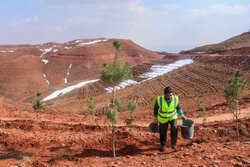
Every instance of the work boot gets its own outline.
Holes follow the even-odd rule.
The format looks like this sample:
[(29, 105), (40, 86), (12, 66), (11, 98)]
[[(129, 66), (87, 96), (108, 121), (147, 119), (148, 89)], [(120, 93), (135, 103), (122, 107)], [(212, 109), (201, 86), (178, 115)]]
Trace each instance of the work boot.
[(160, 151), (163, 152), (164, 152), (166, 147), (165, 146), (164, 144), (163, 147), (162, 145)]
[(172, 149), (176, 149), (176, 145), (172, 145), (172, 147), (171, 145)]

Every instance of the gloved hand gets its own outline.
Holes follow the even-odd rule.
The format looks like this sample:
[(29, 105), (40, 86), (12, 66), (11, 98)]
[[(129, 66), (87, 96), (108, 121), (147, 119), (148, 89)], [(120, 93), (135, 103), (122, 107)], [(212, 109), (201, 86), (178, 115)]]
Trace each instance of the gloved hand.
[(185, 121), (186, 119), (187, 118), (183, 115), (182, 117), (181, 115), (182, 120)]

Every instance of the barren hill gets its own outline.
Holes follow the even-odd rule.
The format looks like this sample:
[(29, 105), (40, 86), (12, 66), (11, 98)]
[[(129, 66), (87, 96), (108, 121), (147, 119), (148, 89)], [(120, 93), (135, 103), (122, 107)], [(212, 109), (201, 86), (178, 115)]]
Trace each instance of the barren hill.
[[(133, 84), (127, 86), (117, 85), (116, 97), (120, 98), (124, 106), (123, 111), (119, 112), (119, 121), (116, 127), (115, 136), (117, 158), (112, 158), (112, 135), (105, 125), (105, 112), (109, 104), (112, 93), (106, 91), (109, 85), (97, 80), (65, 94), (60, 93), (56, 98), (46, 101), (47, 109), (37, 114), (33, 111), (32, 104), (19, 101), (32, 96), (38, 91), (42, 91), (42, 98), (56, 91), (70, 87), (83, 81), (87, 81), (100, 78), (99, 69), (103, 64), (112, 60), (115, 53), (112, 43), (113, 39), (101, 39), (83, 40), (79, 39), (62, 44), (56, 43), (49, 43), (38, 45), (0, 46), (0, 123), (1, 127), (0, 134), (0, 165), (11, 166), (120, 166), (163, 166), (167, 164), (174, 166), (230, 166), (249, 166), (249, 147), (250, 123), (249, 119), (250, 99), (250, 86), (249, 83), (239, 100), (239, 108), (242, 112), (240, 122), (240, 141), (236, 142), (235, 123), (228, 112), (229, 108), (223, 96), (223, 90), (227, 84), (229, 79), (233, 77), (237, 68), (243, 73), (243, 79), (250, 82), (250, 54), (237, 56), (216, 54), (201, 55), (158, 53), (152, 52), (141, 47), (128, 40), (120, 40), (123, 51), (123, 60), (131, 62), (133, 75)], [(165, 86), (171, 86), (180, 99), (180, 105), (186, 117), (195, 120), (194, 137), (189, 140), (184, 140), (181, 136), (181, 131), (179, 125), (177, 150), (170, 148), (170, 135), (168, 132), (168, 140), (165, 152), (160, 152), (159, 134), (151, 134), (147, 127), (153, 119), (153, 108), (156, 97), (162, 95)], [(128, 102), (132, 98), (139, 106), (132, 117), (128, 108)], [(92, 97), (95, 104), (95, 114), (90, 116), (87, 100)], [(135, 120), (132, 127), (126, 125), (126, 118), (131, 118)], [(196, 107), (202, 101), (206, 110), (202, 111)], [(201, 115), (202, 112), (206, 115), (207, 123)]]
[[(15, 100), (24, 100), (34, 95), (38, 91), (45, 91), (49, 88), (54, 89), (60, 88), (76, 82), (98, 78), (100, 74), (99, 70), (103, 65), (104, 62), (110, 62), (113, 58), (115, 54), (115, 50), (112, 44), (114, 39), (108, 39), (101, 38), (97, 39), (80, 39), (64, 43), (59, 43), (51, 42), (39, 45), (1, 45), (0, 48), (0, 95)], [(158, 59), (162, 56), (157, 53), (150, 51), (134, 43), (130, 40), (119, 39), (123, 52), (122, 57), (124, 61), (128, 61), (132, 66)]]
[(193, 49), (180, 52), (183, 54), (204, 54), (202, 53), (211, 54), (215, 53), (224, 54), (239, 54), (243, 55), (250, 54), (250, 32), (246, 32), (236, 36), (224, 41), (217, 44), (205, 45), (206, 46), (197, 47)]

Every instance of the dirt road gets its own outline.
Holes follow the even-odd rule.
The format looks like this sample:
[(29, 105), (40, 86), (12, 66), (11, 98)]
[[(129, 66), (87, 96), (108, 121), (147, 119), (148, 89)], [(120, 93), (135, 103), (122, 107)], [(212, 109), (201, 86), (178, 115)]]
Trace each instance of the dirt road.
[[(225, 114), (216, 115), (207, 117), (207, 122), (223, 121), (232, 120), (233, 118), (233, 114), (229, 113), (223, 113)], [(250, 115), (250, 107), (247, 108), (240, 111), (241, 114), (240, 114), (239, 118), (248, 118)], [(194, 123), (203, 123), (203, 118), (201, 117), (197, 118), (190, 118), (196, 122)]]

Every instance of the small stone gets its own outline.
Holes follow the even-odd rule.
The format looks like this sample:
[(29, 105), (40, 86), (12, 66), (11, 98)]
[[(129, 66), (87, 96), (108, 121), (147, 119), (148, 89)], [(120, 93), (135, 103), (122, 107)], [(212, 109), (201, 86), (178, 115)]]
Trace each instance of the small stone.
[(183, 159), (184, 157), (183, 156), (179, 156), (179, 159)]
[(222, 161), (218, 160), (213, 161), (216, 163), (222, 163), (220, 162)]
[(155, 161), (155, 157), (154, 159), (152, 156), (151, 161)]
[(194, 164), (192, 165), (190, 166), (192, 167), (198, 167), (198, 165)]
[(16, 163), (11, 166), (12, 167), (25, 167), (25, 164), (21, 163)]
[(243, 163), (242, 162), (238, 162), (240, 163), (235, 164), (239, 167), (243, 166)]
[(197, 146), (199, 144), (197, 143), (192, 143), (192, 145)]
[(144, 165), (148, 164), (145, 162), (140, 163), (143, 165)]
[(190, 153), (184, 153), (184, 156), (186, 156), (190, 155)]
[(243, 158), (240, 156), (234, 156), (235, 159), (240, 160)]
[(250, 164), (250, 160), (248, 159), (241, 159), (241, 161), (245, 164)]
[(213, 155), (208, 155), (204, 157), (211, 159), (214, 159), (215, 156), (212, 154)]

